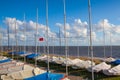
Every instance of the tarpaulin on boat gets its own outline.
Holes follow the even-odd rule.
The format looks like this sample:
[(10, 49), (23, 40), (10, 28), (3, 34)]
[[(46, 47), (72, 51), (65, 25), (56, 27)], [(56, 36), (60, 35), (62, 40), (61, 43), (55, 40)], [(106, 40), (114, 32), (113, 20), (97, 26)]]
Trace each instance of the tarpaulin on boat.
[(116, 60), (111, 62), (111, 63), (116, 65), (120, 64), (120, 59)]
[(0, 60), (0, 63), (8, 62), (12, 60), (9, 58), (8, 59)]
[(120, 76), (120, 65), (117, 65), (117, 66), (110, 68), (112, 69), (104, 70), (103, 72), (105, 75), (110, 76)]
[(28, 59), (34, 58), (38, 56), (38, 54), (34, 53), (31, 54), (26, 56), (26, 58), (30, 58)]
[(13, 51), (15, 52), (9, 52), (8, 54), (20, 55), (25, 54), (27, 52), (21, 51), (22, 52), (17, 52)]
[(8, 52), (8, 54), (17, 54), (17, 52), (13, 51), (15, 52)]
[(98, 72), (110, 69), (111, 67), (111, 65), (109, 65), (105, 62), (103, 62), (94, 66), (92, 67), (94, 68), (91, 67), (87, 69), (88, 71), (92, 72), (92, 68), (94, 72)]
[(26, 80), (59, 80), (65, 76), (63, 74), (59, 74), (49, 73), (44, 73), (39, 75), (37, 75), (29, 78), (23, 79)]
[(23, 51), (22, 51), (17, 53), (20, 55), (27, 53)]

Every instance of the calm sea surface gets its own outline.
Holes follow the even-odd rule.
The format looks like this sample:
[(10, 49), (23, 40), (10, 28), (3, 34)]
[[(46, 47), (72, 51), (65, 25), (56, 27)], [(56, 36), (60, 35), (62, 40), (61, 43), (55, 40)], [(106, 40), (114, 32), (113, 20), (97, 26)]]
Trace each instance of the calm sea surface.
[[(88, 46), (68, 46), (67, 49), (69, 55), (74, 56), (90, 56), (90, 52), (88, 48)], [(105, 55), (106, 57), (110, 57), (110, 56), (112, 52), (112, 56), (115, 58), (120, 58), (120, 46), (112, 46), (112, 50), (110, 46), (105, 46)], [(65, 48), (63, 45), (62, 47), (58, 46), (49, 46), (49, 50), (50, 54), (55, 54), (64, 55), (65, 53)], [(93, 46), (93, 49), (94, 57), (103, 57), (104, 53), (104, 47), (102, 46)], [(15, 49), (20, 50), (18, 51), (23, 51), (24, 49), (24, 47), (23, 46), (15, 47), (16, 46), (12, 47), (10, 46), (9, 48), (14, 50)], [(33, 46), (27, 46), (26, 49), (26, 51), (33, 52), (35, 52), (35, 47)], [(38, 52), (42, 53), (46, 52), (46, 47), (42, 46), (40, 47), (38, 47)], [(5, 46), (1, 48), (0, 46), (0, 50), (1, 49), (5, 50), (9, 47)]]

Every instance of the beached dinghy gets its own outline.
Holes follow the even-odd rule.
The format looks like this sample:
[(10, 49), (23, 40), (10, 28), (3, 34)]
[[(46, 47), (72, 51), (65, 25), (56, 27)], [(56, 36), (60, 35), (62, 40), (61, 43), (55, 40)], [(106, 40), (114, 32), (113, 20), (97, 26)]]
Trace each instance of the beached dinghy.
[(13, 63), (17, 63), (15, 62), (17, 61), (13, 60), (8, 62), (2, 63), (0, 63), (0, 66)]
[(26, 56), (32, 54), (31, 52), (28, 52), (24, 54), (19, 55), (22, 56)]
[(6, 58), (8, 57), (1, 56), (0, 55), (0, 60), (8, 59)]
[(120, 59), (118, 59), (116, 60), (111, 62), (111, 64), (119, 65), (120, 63)]
[[(44, 73), (45, 73), (45, 70), (42, 70), (36, 67), (37, 68), (30, 68), (16, 72), (13, 72), (6, 75), (2, 75), (1, 78), (3, 80), (19, 80), (17, 79), (21, 80), (25, 80), (23, 79), (31, 77)], [(39, 79), (38, 78), (38, 80), (39, 80)]]
[(112, 62), (116, 60), (117, 59), (115, 59), (111, 57), (105, 59), (102, 61), (108, 62)]
[[(40, 56), (36, 59), (39, 61), (47, 61), (48, 57), (47, 55), (43, 55), (45, 56)], [(50, 56), (49, 57), (50, 59)]]
[(70, 66), (73, 64), (73, 63), (71, 59), (69, 58), (67, 58), (67, 60), (66, 58), (62, 64), (62, 66), (67, 66), (65, 65)]
[(4, 58), (0, 60), (0, 63), (10, 62), (12, 60), (9, 58)]
[(11, 62), (4, 64), (0, 64), (0, 69), (8, 68), (11, 67), (24, 64), (25, 63), (19, 62), (17, 62), (13, 61), (15, 62)]
[(34, 59), (36, 57), (40, 55), (37, 53), (33, 53), (26, 56), (26, 58), (30, 59)]
[[(105, 70), (107, 70), (111, 68), (111, 65), (109, 65), (104, 62), (103, 62), (99, 64), (94, 66), (93, 69), (94, 72), (99, 72)], [(90, 68), (86, 69), (90, 72), (92, 72), (92, 68)]]
[(62, 64), (65, 60), (65, 58), (59, 57), (58, 59), (54, 61), (56, 64)]
[(51, 60), (48, 62), (55, 63), (58, 59), (59, 61), (59, 58), (55, 56), (52, 56)]
[[(91, 67), (91, 61), (89, 60), (85, 61), (81, 61), (75, 64), (74, 64), (73, 68), (76, 69), (85, 68), (86, 69), (90, 67)], [(94, 65), (95, 65), (94, 61), (93, 64)]]
[(63, 74), (59, 74), (51, 73), (45, 72), (47, 73), (40, 74), (29, 78), (23, 79), (26, 80), (71, 80), (67, 78), (66, 77), (65, 79)]
[(120, 65), (118, 65), (108, 70), (104, 70), (103, 72), (105, 75), (112, 76), (120, 76)]
[(41, 60), (48, 57), (46, 56), (48, 55), (42, 55), (37, 57), (36, 56), (36, 60)]
[(65, 60), (63, 65), (62, 63), (63, 66), (66, 65), (66, 62), (67, 64), (67, 66), (72, 66), (84, 60), (77, 59), (77, 58), (72, 60), (68, 58), (68, 61), (67, 62)]
[(75, 59), (71, 62), (75, 63), (72, 65), (73, 70), (74, 69), (79, 69), (79, 68), (76, 64), (82, 63), (84, 61), (79, 59)]
[(9, 68), (4, 68), (0, 69), (0, 74), (6, 74), (19, 71), (24, 70), (26, 70), (30, 68), (34, 68), (28, 65), (20, 64), (15, 65), (17, 66), (7, 67)]

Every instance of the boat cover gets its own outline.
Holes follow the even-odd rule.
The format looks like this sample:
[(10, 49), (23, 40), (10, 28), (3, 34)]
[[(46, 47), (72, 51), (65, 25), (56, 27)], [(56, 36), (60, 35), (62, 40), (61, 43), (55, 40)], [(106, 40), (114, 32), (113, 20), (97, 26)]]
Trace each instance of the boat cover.
[(116, 60), (111, 62), (111, 64), (119, 65), (120, 63), (120, 59), (118, 59)]
[(15, 51), (11, 52), (8, 52), (8, 54), (17, 54), (17, 52)]
[[(104, 62), (103, 62), (99, 64), (98, 64), (93, 67), (93, 71), (95, 72), (99, 72), (105, 70), (107, 70), (111, 68), (111, 65), (109, 65)], [(87, 69), (88, 71), (92, 72), (92, 67), (91, 67)]]
[(19, 54), (18, 55), (26, 54), (26, 52), (22, 51), (17, 53)]
[(26, 78), (23, 80), (59, 80), (65, 76), (63, 74), (59, 74), (49, 73), (47, 72), (45, 73), (31, 77), (30, 78)]
[(0, 60), (0, 63), (3, 63), (11, 61), (11, 59), (9, 57), (8, 59)]
[(33, 53), (31, 54), (26, 56), (26, 58), (27, 58), (31, 59), (36, 57), (40, 54)]
[(108, 70), (104, 70), (103, 72), (105, 75), (112, 76), (120, 76), (120, 65), (118, 65)]

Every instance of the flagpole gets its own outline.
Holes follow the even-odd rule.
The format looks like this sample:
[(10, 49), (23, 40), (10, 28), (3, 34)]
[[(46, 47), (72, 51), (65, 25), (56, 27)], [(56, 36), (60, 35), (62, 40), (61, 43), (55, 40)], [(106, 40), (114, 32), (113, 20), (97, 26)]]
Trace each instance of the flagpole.
[(94, 80), (94, 76), (93, 65), (93, 53), (92, 40), (92, 26), (91, 13), (91, 9), (90, 0), (88, 0), (88, 6), (89, 18), (89, 23), (90, 35), (90, 48), (91, 58), (92, 64), (91, 62), (92, 72), (92, 80)]

